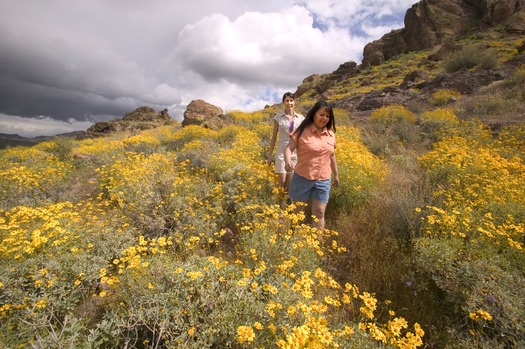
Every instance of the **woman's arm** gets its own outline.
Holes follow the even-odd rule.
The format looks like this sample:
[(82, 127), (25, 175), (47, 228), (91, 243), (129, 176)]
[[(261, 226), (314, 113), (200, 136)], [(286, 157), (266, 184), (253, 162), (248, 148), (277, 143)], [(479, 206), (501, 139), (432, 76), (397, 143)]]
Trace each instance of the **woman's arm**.
[(268, 160), (267, 158), (268, 165), (272, 165), (271, 164), (273, 157), (273, 152), (275, 147), (278, 131), (278, 124), (276, 120), (274, 120), (274, 125), (272, 133), (272, 137), (270, 142), (270, 146), (268, 156)]
[(290, 172), (294, 170), (294, 165), (291, 160), (292, 154), (296, 147), (296, 142), (291, 136), (289, 142), (284, 151), (284, 153), (285, 169)]
[(336, 160), (335, 153), (331, 156), (330, 160), (330, 164), (333, 177), (333, 183), (334, 187), (338, 187), (339, 185), (339, 180), (338, 169)]

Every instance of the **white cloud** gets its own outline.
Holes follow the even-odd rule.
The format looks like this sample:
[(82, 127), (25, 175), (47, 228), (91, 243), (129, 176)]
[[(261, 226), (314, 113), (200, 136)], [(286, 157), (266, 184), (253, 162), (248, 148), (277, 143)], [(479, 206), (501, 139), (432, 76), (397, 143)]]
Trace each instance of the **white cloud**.
[[(313, 19), (304, 7), (294, 6), (285, 11), (268, 13), (248, 12), (232, 21), (222, 14), (213, 14), (183, 28), (179, 35), (178, 43), (161, 69), (172, 78), (184, 82), (189, 88), (180, 92), (187, 96), (198, 93), (209, 96), (208, 101), (217, 100), (223, 109), (249, 109), (243, 101), (255, 98), (269, 86), (281, 90), (295, 90), (304, 78), (314, 73), (328, 73), (336, 69), (340, 64), (358, 57), (362, 50), (363, 42), (352, 39), (342, 28), (333, 28), (325, 32), (313, 27)], [(251, 102), (252, 109), (267, 104), (268, 100), (262, 100), (257, 103)], [(200, 86), (196, 91), (191, 89), (192, 84)], [(231, 93), (234, 86), (238, 93)], [(220, 88), (221, 84), (229, 88)]]
[[(210, 51), (204, 52), (197, 49), (187, 62), (189, 66), (198, 70), (201, 62), (206, 67), (216, 68), (209, 75), (204, 72), (203, 77), (225, 76), (220, 72), (225, 68), (228, 76), (237, 76), (241, 79), (249, 78), (257, 82), (280, 81), (289, 83), (297, 78), (304, 78), (306, 73), (316, 69), (326, 69), (326, 65), (334, 65), (346, 58), (344, 41), (334, 41), (318, 29), (312, 27), (313, 21), (306, 9), (295, 6), (283, 13), (247, 13), (233, 21), (201, 21), (191, 30), (182, 30), (180, 38), (180, 42), (176, 50), (183, 55), (187, 49), (191, 51), (192, 44), (198, 47), (202, 44), (207, 46)], [(200, 35), (195, 32), (200, 32), (207, 36), (203, 41)]]

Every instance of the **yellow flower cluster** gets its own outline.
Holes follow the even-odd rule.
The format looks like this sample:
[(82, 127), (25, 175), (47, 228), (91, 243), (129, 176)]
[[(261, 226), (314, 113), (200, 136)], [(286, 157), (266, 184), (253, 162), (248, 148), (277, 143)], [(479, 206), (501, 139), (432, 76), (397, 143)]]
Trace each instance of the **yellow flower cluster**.
[(365, 145), (361, 142), (357, 129), (350, 127), (338, 127), (337, 138), (337, 147), (336, 151), (339, 173), (340, 184), (338, 188), (334, 188), (331, 194), (331, 200), (336, 203), (339, 208), (343, 208), (351, 204), (355, 204), (360, 202), (386, 178), (386, 167), (384, 162), (368, 150)]
[(131, 136), (122, 140), (123, 145), (127, 151), (142, 152), (148, 152), (158, 148), (162, 144), (158, 137), (155, 136), (150, 133), (142, 133), (140, 134)]
[(8, 149), (0, 153), (0, 201), (9, 201), (15, 198), (35, 199), (41, 194), (52, 190), (51, 188), (67, 179), (73, 170), (73, 166), (69, 163), (61, 160), (54, 155), (35, 148), (30, 148), (25, 151), (21, 148), (16, 148)]
[(124, 153), (122, 140), (118, 139), (109, 139), (105, 137), (100, 137), (98, 138), (88, 139), (80, 141), (79, 145), (72, 150), (72, 155), (85, 154), (92, 155), (101, 158), (105, 159), (107, 161), (112, 158), (112, 156), (120, 153)]
[(195, 125), (189, 125), (180, 129), (174, 129), (171, 127), (164, 128), (162, 133), (161, 139), (162, 143), (169, 144), (178, 144), (183, 145), (193, 140), (201, 139), (205, 139), (209, 137), (214, 138), (217, 136), (217, 132), (207, 128), (201, 126)]
[[(436, 190), (435, 195), (443, 198), (443, 207), (427, 207), (430, 211), (426, 219), (427, 225), (427, 232), (431, 234), (440, 232), (465, 238), (474, 238), (479, 237), (492, 240), (498, 244), (503, 243), (522, 252), (524, 247), (520, 240), (525, 230), (525, 223), (515, 219), (511, 210), (507, 211), (503, 208), (518, 207), (525, 204), (525, 189), (521, 180), (525, 175), (525, 164), (521, 159), (514, 157), (509, 159), (499, 155), (497, 149), (486, 147), (466, 138), (460, 137), (455, 137), (439, 142), (432, 151), (420, 158), (422, 166), (432, 175), (444, 177), (447, 181), (441, 190)], [(500, 213), (506, 211), (504, 215)]]
[(453, 110), (448, 108), (438, 108), (433, 110), (427, 111), (422, 114), (419, 121), (423, 124), (436, 124), (446, 126), (447, 131), (448, 130), (459, 125), (459, 121), (455, 114)]
[(326, 319), (321, 317), (320, 318), (310, 317), (306, 324), (293, 328), (292, 333), (286, 336), (286, 340), (280, 340), (277, 342), (277, 346), (282, 349), (311, 348), (317, 348), (319, 349), (333, 347), (335, 346), (333, 342), (334, 335), (330, 329), (328, 328)]
[(1, 240), (0, 249), (0, 254), (4, 258), (11, 259), (22, 260), (36, 253), (54, 253), (53, 250), (60, 250), (62, 246), (69, 245), (80, 236), (71, 232), (70, 228), (79, 222), (79, 215), (72, 210), (73, 206), (70, 202), (63, 202), (42, 207), (34, 208), (22, 206), (18, 206), (10, 211), (0, 211), (0, 236)]
[(252, 131), (248, 131), (244, 128), (231, 126), (221, 132), (231, 132), (235, 136), (230, 148), (222, 150), (210, 156), (210, 163), (215, 172), (221, 173), (233, 170), (239, 167), (239, 166), (246, 167), (257, 162), (260, 158), (260, 148), (258, 135)]
[(358, 297), (362, 299), (363, 305), (360, 309), (361, 313), (363, 313), (367, 318), (372, 319), (374, 318), (374, 312), (377, 308), (377, 299), (369, 293), (365, 292)]
[(113, 260), (113, 265), (118, 267), (118, 274), (122, 274), (125, 269), (139, 269), (143, 266), (147, 266), (147, 262), (143, 262), (143, 257), (159, 254), (164, 254), (168, 251), (166, 249), (173, 244), (171, 235), (169, 238), (163, 237), (147, 239), (143, 236), (139, 236), (138, 242), (135, 246), (131, 246), (122, 251), (120, 258)]
[(488, 321), (492, 321), (493, 319), (490, 313), (482, 309), (479, 309), (475, 312), (471, 312), (470, 311), (469, 316), (472, 320), (477, 321), (482, 319)]
[(252, 327), (250, 326), (239, 326), (237, 329), (237, 338), (238, 342), (242, 344), (245, 343), (250, 343), (254, 341), (255, 337), (255, 333)]
[(301, 276), (297, 279), (292, 287), (293, 290), (301, 293), (302, 296), (306, 299), (311, 299), (313, 296), (312, 286), (314, 285), (314, 281), (310, 278), (311, 273), (308, 271), (304, 271)]
[(432, 94), (431, 103), (438, 106), (442, 106), (448, 104), (453, 99), (458, 99), (461, 97), (461, 93), (457, 91), (449, 89), (441, 89), (436, 91)]
[(392, 104), (393, 105), (384, 106), (377, 109), (372, 112), (370, 116), (370, 121), (376, 123), (393, 124), (401, 122), (415, 123), (417, 120), (417, 116), (408, 109), (402, 105)]
[(236, 124), (246, 125), (253, 124), (259, 124), (269, 119), (270, 113), (263, 111), (247, 112), (236, 110), (228, 112), (228, 115), (232, 117)]
[[(166, 345), (181, 346), (188, 339), (203, 342), (223, 333), (231, 333), (240, 346), (295, 348), (336, 348), (351, 340), (358, 325), (340, 320), (363, 304), (361, 317), (367, 320), (366, 330), (371, 333), (374, 326), (382, 330), (374, 332), (373, 338), (382, 342), (381, 333), (391, 342), (406, 340), (408, 324), (398, 317), (382, 327), (373, 316), (379, 302), (371, 293), (360, 294), (358, 288), (350, 284), (340, 285), (322, 266), (330, 254), (346, 251), (338, 242), (337, 232), (327, 229), (322, 232), (305, 223), (305, 212), (297, 212), (294, 204), (282, 210), (274, 176), (263, 160), (261, 144), (270, 131), (266, 125), (247, 128), (236, 125), (213, 131), (196, 126), (160, 128), (135, 135), (73, 142), (71, 154), (90, 154), (96, 156), (99, 194), (77, 204), (63, 203), (32, 208), (19, 206), (9, 211), (0, 211), (0, 255), (18, 269), (19, 262), (50, 260), (45, 266), (35, 262), (28, 273), (23, 270), (24, 292), (32, 287), (33, 294), (19, 301), (2, 304), (0, 314), (15, 322), (15, 311), (30, 309), (33, 313), (57, 310), (67, 315), (66, 307), (81, 307), (87, 299), (114, 316), (107, 320), (112, 329), (128, 328), (127, 335), (136, 330), (129, 319), (138, 316), (153, 335), (165, 340)], [(384, 165), (364, 148), (355, 129), (343, 127), (338, 143), (341, 173), (356, 196), (376, 185), (384, 176)], [(15, 159), (26, 166), (32, 159), (25, 152), (9, 151), (1, 159)], [(40, 149), (29, 151), (55, 161), (47, 152), (56, 151), (53, 144), (42, 144)], [(188, 158), (193, 152), (201, 152), (207, 168), (199, 168), (199, 162)], [(266, 115), (238, 115), (239, 120), (248, 124)], [(210, 154), (204, 154), (208, 149), (207, 139), (218, 147)], [(137, 338), (137, 343), (151, 344), (153, 338)], [(23, 341), (25, 346), (32, 340), (29, 333)], [(11, 293), (16, 294), (10, 280), (8, 287)], [(8, 278), (0, 282), (3, 292)], [(30, 316), (23, 320), (32, 325)], [(237, 325), (232, 332), (232, 318)]]

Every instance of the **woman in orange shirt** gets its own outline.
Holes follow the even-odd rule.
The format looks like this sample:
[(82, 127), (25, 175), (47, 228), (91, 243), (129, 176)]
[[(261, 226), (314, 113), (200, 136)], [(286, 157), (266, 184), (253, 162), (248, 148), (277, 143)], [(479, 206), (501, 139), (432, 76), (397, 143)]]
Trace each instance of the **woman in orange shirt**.
[[(335, 134), (335, 122), (333, 109), (328, 102), (320, 101), (314, 105), (298, 128), (290, 136), (290, 140), (284, 152), (285, 166), (287, 171), (294, 171), (289, 191), (289, 195), (292, 200), (310, 204), (312, 214), (316, 219), (315, 225), (319, 230), (323, 230), (325, 225), (325, 212), (329, 197), (330, 190), (333, 174), (333, 184), (336, 188), (339, 184), (338, 172), (335, 154), (336, 143)], [(297, 151), (297, 161), (295, 165), (290, 159), (293, 151)]]

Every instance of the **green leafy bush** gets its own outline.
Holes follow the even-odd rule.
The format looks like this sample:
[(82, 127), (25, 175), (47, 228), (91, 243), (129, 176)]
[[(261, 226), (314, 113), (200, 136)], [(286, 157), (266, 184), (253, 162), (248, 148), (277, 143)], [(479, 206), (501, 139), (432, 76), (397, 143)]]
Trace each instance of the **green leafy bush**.
[(481, 69), (488, 70), (496, 68), (498, 64), (498, 60), (493, 50), (489, 50), (479, 46), (474, 45), (464, 46), (463, 49), (449, 58), (447, 60), (444, 64), (445, 72), (452, 73), (465, 69), (471, 69), (478, 66)]

